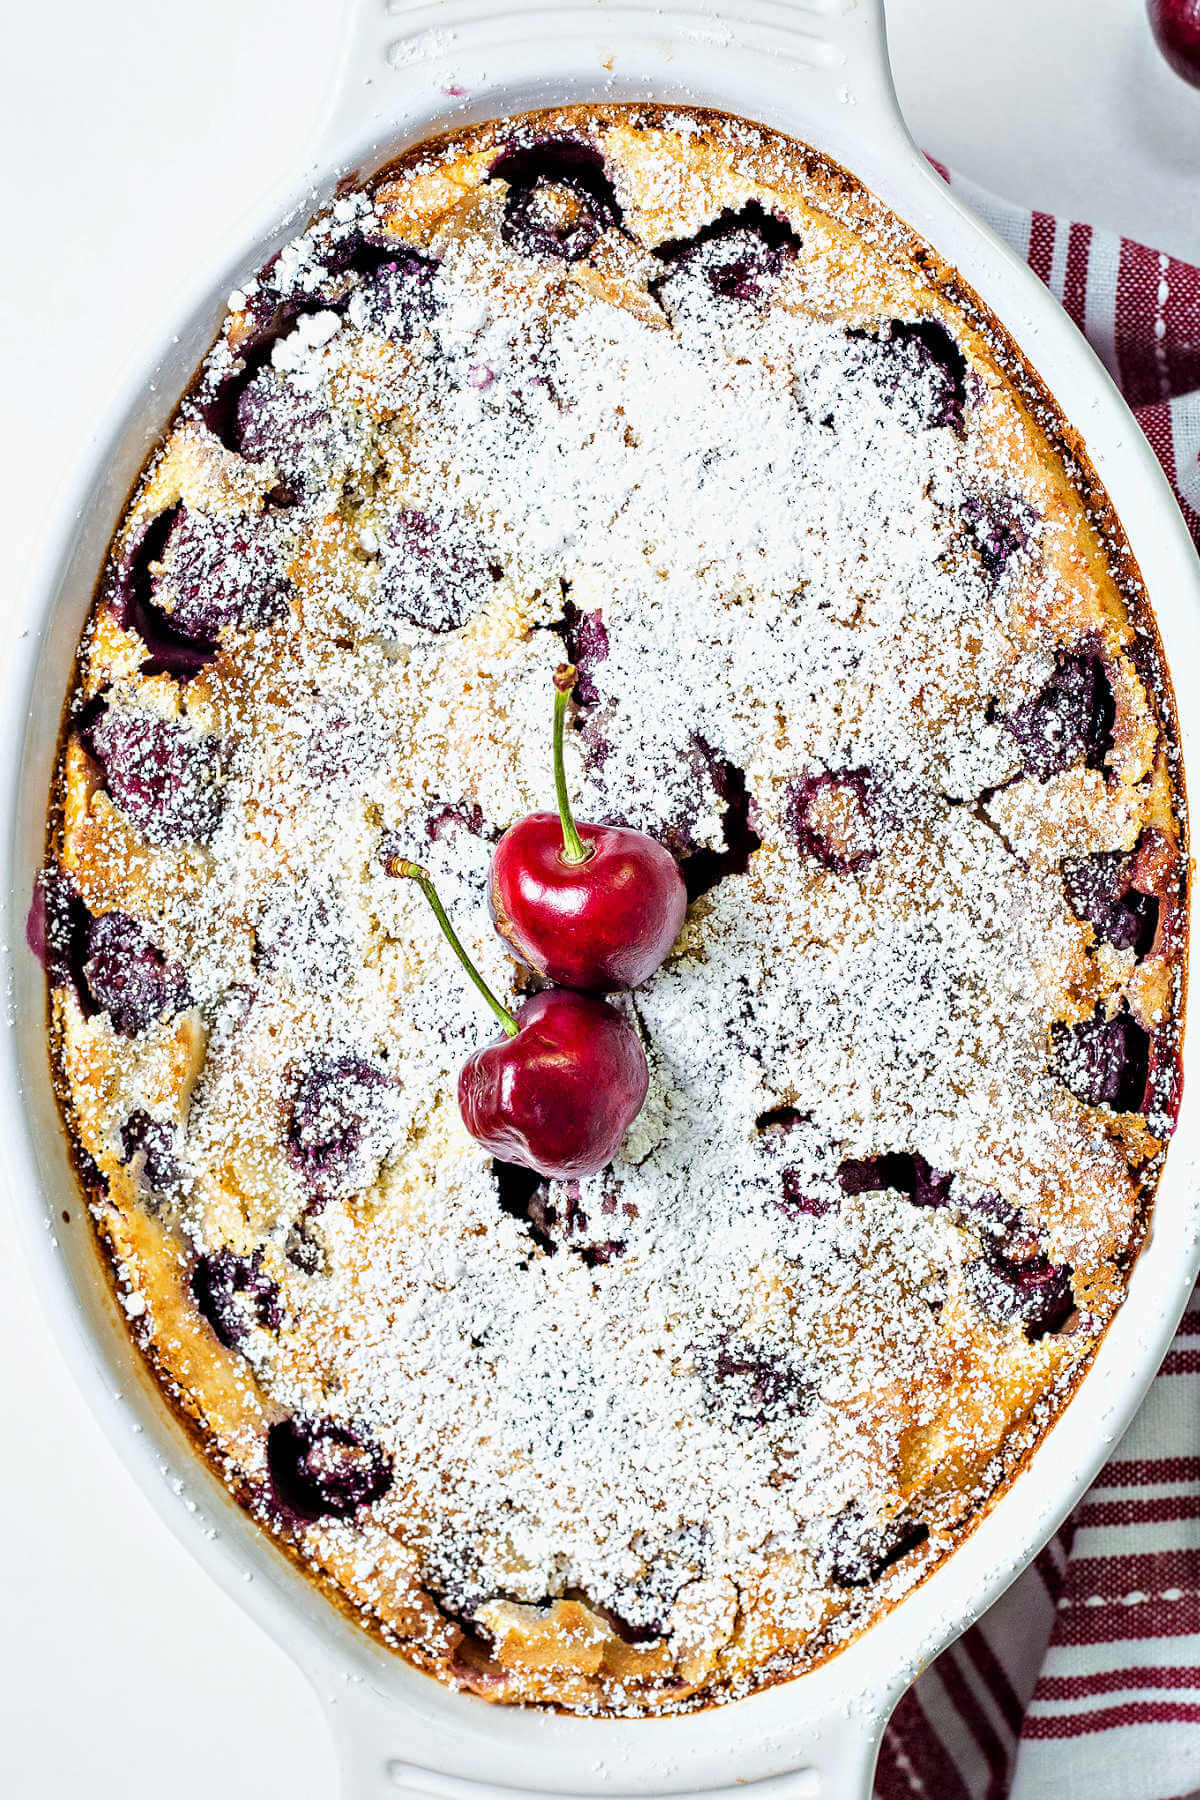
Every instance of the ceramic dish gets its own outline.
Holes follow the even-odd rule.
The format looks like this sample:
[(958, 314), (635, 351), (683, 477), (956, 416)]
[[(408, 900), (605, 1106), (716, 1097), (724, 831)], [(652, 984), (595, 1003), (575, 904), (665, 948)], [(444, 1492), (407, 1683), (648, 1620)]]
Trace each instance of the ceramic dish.
[[(1035, 1456), (981, 1526), (941, 1569), (839, 1657), (793, 1683), (690, 1718), (610, 1722), (507, 1711), (438, 1687), (376, 1646), (337, 1613), (260, 1537), (195, 1460), (129, 1345), (81, 1214), (45, 1068), (41, 970), (21, 946), (26, 908), (41, 855), (42, 812), (59, 720), (36, 696), (63, 692), (97, 570), (130, 482), (213, 334), (225, 295), (328, 198), (343, 174), (370, 169), (437, 130), (550, 104), (647, 99), (715, 106), (796, 135), (844, 164), (945, 257), (1003, 321), (1085, 442), (1138, 558), (1175, 680), (1185, 758), (1200, 726), (1191, 709), (1193, 639), (1200, 585), (1194, 553), (1159, 467), (1095, 359), (1035, 279), (958, 206), (907, 139), (891, 92), (878, 7), (817, 3), (786, 8), (765, 0), (726, 18), (616, 6), (527, 9), (474, 17), (466, 7), (388, 9), (372, 4), (355, 13), (320, 168), (296, 192), (277, 197), (246, 230), (151, 369), (141, 371), (99, 435), (11, 634), (9, 680), (9, 929), (16, 1009), (7, 1074), (9, 1190), (21, 1199), (34, 1259), (57, 1330), (114, 1437), (195, 1551), (293, 1654), (328, 1700), (350, 1795), (401, 1792), (430, 1795), (711, 1793), (865, 1795), (886, 1714), (914, 1671), (997, 1595), (1069, 1509), (1131, 1416), (1164, 1350), (1195, 1278), (1196, 1220), (1192, 1178), (1197, 1126), (1187, 1093), (1157, 1199), (1152, 1234), (1131, 1278), (1129, 1296), (1054, 1435), (1055, 1457)], [(75, 1223), (47, 1230), (66, 1210)], [(181, 1487), (195, 1512), (174, 1502)]]

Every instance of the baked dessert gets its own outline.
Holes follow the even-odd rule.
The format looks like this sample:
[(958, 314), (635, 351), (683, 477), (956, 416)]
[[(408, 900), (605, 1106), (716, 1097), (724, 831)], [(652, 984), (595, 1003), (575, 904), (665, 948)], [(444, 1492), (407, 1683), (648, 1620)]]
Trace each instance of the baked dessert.
[[(713, 112), (602, 105), (506, 120), (423, 145), (337, 202), (233, 297), (219, 338), (126, 507), (82, 642), (53, 795), (43, 892), (53, 1066), (82, 1181), (131, 1329), (212, 1466), (330, 1595), (417, 1665), (484, 1696), (603, 1714), (690, 1710), (795, 1674), (844, 1645), (950, 1552), (1059, 1414), (1124, 1294), (1177, 1108), (1186, 867), (1182, 792), (1169, 683), (1138, 573), (1079, 445), (999, 327), (939, 258), (832, 162), (779, 135)], [(455, 1108), (457, 1068), (489, 1031), (415, 886), (388, 873), (399, 856), (426, 864), (486, 978), (509, 1005), (538, 986), (490, 925), (485, 900), (492, 847), (513, 819), (547, 803), (550, 672), (566, 658), (577, 670), (567, 766), (581, 817), (638, 827), (678, 858), (691, 904), (668, 962), (616, 1005), (642, 1037), (651, 1090), (614, 1161), (586, 1182), (552, 1182), (486, 1155)]]

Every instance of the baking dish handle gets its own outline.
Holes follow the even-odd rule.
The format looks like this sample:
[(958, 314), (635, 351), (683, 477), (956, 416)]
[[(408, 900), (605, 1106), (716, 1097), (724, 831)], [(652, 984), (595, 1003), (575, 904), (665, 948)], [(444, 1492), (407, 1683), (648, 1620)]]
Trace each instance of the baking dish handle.
[[(578, 1748), (536, 1739), (536, 1717), (499, 1708), (501, 1729), (482, 1742), (469, 1727), (458, 1734), (446, 1719), (379, 1694), (362, 1682), (343, 1687), (336, 1702), (320, 1682), (318, 1686), (332, 1732), (342, 1780), (341, 1800), (591, 1800), (635, 1800), (637, 1793), (681, 1800), (871, 1800), (879, 1744), (890, 1707), (875, 1698), (843, 1707), (795, 1734), (802, 1747), (791, 1771), (710, 1785), (699, 1762), (689, 1770), (679, 1738), (654, 1743), (655, 1721), (644, 1721), (635, 1728), (648, 1733), (645, 1760), (635, 1750), (616, 1759), (606, 1784), (603, 1753), (594, 1759)], [(443, 1773), (428, 1765), (439, 1760), (438, 1744), (453, 1745), (459, 1764), (479, 1768), (478, 1777)], [(535, 1786), (519, 1786), (512, 1777), (532, 1777)], [(630, 1781), (630, 1763), (638, 1767), (637, 1779)], [(672, 1732), (685, 1722), (667, 1721)], [(747, 1734), (748, 1751), (755, 1737)]]
[(342, 52), (319, 139), (324, 150), (346, 157), (350, 147), (386, 140), (390, 124), (424, 119), (431, 125), (495, 114), (494, 96), (523, 89), (526, 105), (582, 100), (652, 98), (719, 104), (735, 79), (758, 116), (768, 116), (772, 95), (785, 97), (791, 113), (810, 117), (816, 142), (843, 135), (911, 148), (896, 100), (886, 48), (883, 0), (578, 0), (347, 0)]

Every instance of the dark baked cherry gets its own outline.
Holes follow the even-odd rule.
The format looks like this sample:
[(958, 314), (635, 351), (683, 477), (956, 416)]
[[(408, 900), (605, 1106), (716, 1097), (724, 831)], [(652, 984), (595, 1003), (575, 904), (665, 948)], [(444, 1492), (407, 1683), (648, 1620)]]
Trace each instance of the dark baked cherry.
[(992, 1191), (979, 1194), (965, 1194), (957, 1197), (957, 1204), (970, 1219), (982, 1238), (999, 1245), (1015, 1241), (1023, 1235), (1026, 1229), (1021, 1211)]
[[(439, 1570), (436, 1580), (430, 1579), (429, 1586), (439, 1612), (463, 1633), (464, 1645), (459, 1646), (490, 1660), (494, 1649), (494, 1636), (474, 1615), (490, 1601), (506, 1597), (502, 1593), (486, 1585), (477, 1564), (477, 1558), (473, 1557), (470, 1573), (458, 1565), (449, 1570)], [(554, 1603), (552, 1598), (547, 1597), (535, 1603), (547, 1610)], [(478, 1668), (474, 1668), (471, 1673), (479, 1674)]]
[(295, 501), (324, 483), (324, 470), (336, 460), (345, 433), (329, 409), (315, 396), (301, 393), (270, 365), (257, 372), (242, 388), (237, 399), (235, 446), (250, 462), (272, 464), (283, 484), (288, 499)]
[(327, 1268), (325, 1249), (312, 1230), (312, 1216), (311, 1211), (300, 1216), (288, 1231), (284, 1245), (284, 1254), (292, 1265), (306, 1275), (312, 1276)]
[(433, 316), (435, 309), (433, 281), (438, 265), (419, 251), (406, 245), (397, 245), (394, 254), (378, 263), (363, 276), (358, 289), (350, 304), (350, 313), (355, 322), (395, 342), (409, 342)]
[(444, 531), (437, 521), (416, 510), (401, 510), (392, 521), (387, 542), (383, 545), (376, 604), (383, 627), (403, 621), (434, 633), (458, 629), (486, 603), (494, 581), (483, 553)]
[(1172, 1135), (1176, 1127), (1182, 1094), (1183, 1071), (1179, 1040), (1176, 1034), (1168, 1029), (1154, 1033), (1150, 1040), (1148, 1082), (1143, 1108), (1148, 1123), (1155, 1136), (1165, 1140)]
[(186, 975), (179, 965), (166, 959), (137, 920), (122, 912), (113, 911), (89, 920), (82, 974), (90, 1000), (97, 1009), (108, 1012), (114, 1031), (132, 1038), (159, 1021), (178, 1012), (191, 1003)]
[(716, 1407), (727, 1412), (739, 1423), (761, 1427), (799, 1416), (810, 1408), (816, 1392), (809, 1373), (784, 1351), (745, 1340), (728, 1339), (710, 1349), (693, 1351), (698, 1369)]
[(1026, 773), (1042, 781), (1077, 765), (1101, 771), (1113, 743), (1115, 700), (1102, 658), (1093, 651), (1081, 650), (1073, 652), (1059, 652), (1053, 676), (1035, 697), (998, 718), (1019, 744)]
[[(473, 837), (487, 843), (495, 843), (501, 835), (500, 830), (488, 820), (479, 804), (462, 801), (446, 803), (435, 807), (425, 819), (425, 837), (431, 844), (450, 843)], [(381, 834), (377, 860), (386, 873), (389, 863), (402, 859), (407, 840), (400, 832), (388, 829)]]
[(846, 338), (863, 348), (858, 366), (874, 381), (885, 403), (906, 413), (916, 407), (913, 423), (920, 427), (962, 430), (967, 398), (967, 365), (963, 353), (946, 327), (935, 319), (905, 321), (893, 319), (878, 329), (849, 328)]
[(610, 648), (608, 634), (599, 608), (584, 613), (568, 596), (564, 601), (561, 620), (550, 628), (563, 638), (565, 660), (576, 669), (575, 699), (581, 710), (594, 707), (600, 697), (596, 681), (596, 670), (599, 664), (607, 660)]
[(509, 189), (500, 233), (504, 242), (527, 255), (576, 262), (588, 256), (603, 233), (620, 222), (621, 213), (600, 152), (578, 139), (560, 137), (502, 151), (490, 166), (489, 178), (504, 180)]
[(107, 1194), (107, 1182), (95, 1159), (81, 1146), (75, 1145), (72, 1151), (72, 1159), (78, 1176), (90, 1198)]
[(728, 1035), (731, 1043), (748, 1064), (756, 1065), (765, 1071), (767, 1063), (763, 1029), (759, 1017), (759, 1010), (748, 979), (744, 973), (736, 977), (730, 1000), (727, 1024)]
[(34, 889), (25, 918), (25, 943), (49, 975), (52, 956), (50, 949), (50, 916), (52, 909), (49, 895), (62, 877), (57, 864), (51, 860), (42, 865), (34, 877)]
[(153, 580), (153, 598), (175, 629), (192, 642), (213, 642), (226, 627), (256, 628), (286, 613), (290, 586), (261, 518), (210, 516), (179, 507), (161, 555), (162, 569)]
[[(610, 655), (609, 635), (599, 608), (584, 613), (569, 597), (564, 597), (561, 618), (548, 628), (563, 640), (565, 660), (576, 668), (575, 702), (579, 713), (577, 725), (585, 766), (592, 775), (600, 775), (612, 747), (604, 732), (599, 704), (602, 698), (596, 670)], [(672, 841), (669, 847), (678, 853), (679, 845)], [(568, 584), (563, 583), (565, 596)]]
[[(230, 450), (248, 455), (253, 461), (261, 457), (279, 458), (281, 473), (296, 459), (309, 470), (313, 466), (295, 425), (307, 402), (297, 393), (289, 392), (270, 361), (275, 345), (294, 328), (300, 315), (318, 310), (344, 312), (356, 285), (347, 273), (354, 266), (364, 272), (375, 268), (385, 253), (369, 246), (360, 234), (326, 244), (304, 270), (304, 279), (289, 281), (291, 266), (277, 256), (260, 272), (256, 292), (250, 297), (240, 339), (235, 370), (203, 385), (195, 408), (208, 429)], [(270, 447), (256, 430), (257, 399), (243, 411), (242, 400), (251, 386), (257, 386), (265, 376), (258, 395), (276, 415), (274, 427), (264, 419), (262, 433), (279, 432), (278, 441)], [(328, 432), (332, 426), (332, 417), (325, 412), (318, 428)], [(296, 419), (284, 417), (289, 408)]]
[(369, 223), (357, 220), (347, 228), (333, 230), (321, 241), (310, 243), (302, 260), (286, 258), (279, 251), (262, 267), (247, 301), (240, 339), (240, 356), (258, 366), (303, 313), (321, 309), (341, 312), (356, 289), (353, 274), (366, 275), (399, 252), (383, 232), (373, 232)]
[(645, 1623), (636, 1623), (609, 1605), (602, 1604), (589, 1597), (588, 1601), (589, 1609), (604, 1620), (621, 1642), (635, 1646), (642, 1646), (661, 1641), (667, 1634), (668, 1626), (666, 1614), (662, 1613)]
[(919, 1153), (899, 1152), (863, 1159), (846, 1159), (838, 1168), (838, 1179), (844, 1193), (850, 1195), (891, 1190), (903, 1193), (911, 1203), (920, 1207), (940, 1208), (949, 1202), (953, 1175), (934, 1170)]
[(256, 1250), (250, 1258), (239, 1257), (229, 1248), (199, 1257), (191, 1279), (191, 1291), (198, 1309), (223, 1345), (232, 1349), (238, 1348), (253, 1323), (277, 1333), (282, 1322), (278, 1284), (265, 1275), (261, 1267), (261, 1252)]
[(670, 266), (668, 274), (655, 280), (651, 288), (661, 294), (675, 272), (701, 276), (716, 298), (757, 306), (763, 305), (800, 248), (800, 240), (785, 220), (764, 210), (757, 201), (751, 201), (738, 212), (727, 209), (691, 237), (660, 244), (653, 254)]
[(176, 1132), (167, 1121), (155, 1118), (138, 1108), (126, 1119), (121, 1132), (122, 1160), (127, 1166), (136, 1165), (136, 1178), (141, 1191), (156, 1196), (166, 1196), (179, 1190), (183, 1172), (176, 1153)]
[(69, 877), (53, 862), (42, 871), (37, 887), (42, 901), (32, 909), (29, 924), (32, 945), (43, 959), (52, 987), (73, 989), (84, 1019), (106, 1010), (131, 1028), (128, 1035), (191, 1004), (185, 970), (164, 957), (138, 922), (120, 911), (94, 917), (87, 909)]
[(800, 850), (837, 874), (855, 874), (866, 868), (878, 855), (871, 814), (871, 775), (865, 767), (800, 777), (788, 786), (785, 807), (785, 821)]
[(87, 932), (91, 917), (70, 879), (53, 859), (39, 871), (26, 924), (27, 943), (47, 972), (51, 986), (74, 988), (86, 1017), (91, 1009), (83, 973), (83, 963), (87, 954)]
[[(356, 297), (365, 290), (365, 298), (359, 305), (371, 308), (374, 277), (392, 267), (405, 274), (411, 262), (433, 268), (421, 254), (358, 221), (344, 229), (334, 229), (323, 241), (310, 246), (302, 264), (277, 254), (260, 271), (240, 326), (236, 370), (202, 386), (195, 409), (209, 430), (230, 450), (238, 450), (238, 412), (240, 400), (248, 385), (269, 365), (273, 348), (294, 326), (301, 314), (320, 310), (354, 314)], [(397, 294), (400, 310), (407, 310), (407, 296)]]
[(1052, 1029), (1057, 1075), (1082, 1104), (1092, 1106), (1107, 1105), (1117, 1112), (1134, 1112), (1142, 1109), (1146, 1098), (1150, 1056), (1150, 1036), (1126, 1009), (1107, 1019), (1098, 1005), (1093, 1018), (1072, 1027), (1057, 1023)]
[[(243, 455), (239, 417), (243, 395), (265, 370), (270, 378), (274, 373), (269, 361), (271, 345), (275, 339), (265, 332), (259, 345), (250, 344), (242, 349), (234, 372), (204, 386), (196, 403), (197, 414), (210, 433), (228, 450)], [(297, 306), (288, 310), (287, 317), (289, 323), (301, 309)]]
[(491, 1696), (505, 1687), (510, 1679), (508, 1672), (495, 1660), (493, 1638), (485, 1630), (469, 1622), (456, 1623), (447, 1668), (454, 1679), (468, 1691), (483, 1696)]
[(494, 837), (495, 833), (486, 820), (481, 808), (475, 803), (462, 802), (458, 804), (446, 804), (428, 816), (425, 827), (426, 836), (432, 843), (455, 838), (461, 832), (480, 838)]
[[(671, 852), (683, 871), (687, 859), (703, 847), (699, 824), (719, 809), (717, 782), (721, 758), (694, 732), (680, 745), (650, 747), (647, 751), (644, 786), (658, 796), (654, 836)], [(577, 674), (574, 697), (579, 709), (575, 725), (585, 767), (593, 777), (600, 797), (599, 802), (609, 822), (629, 827), (633, 822), (620, 807), (626, 796), (623, 790), (609, 794), (603, 772), (612, 747), (603, 728), (609, 716), (609, 707), (580, 705), (580, 691), (586, 691)]]
[(791, 1132), (809, 1122), (810, 1116), (789, 1105), (781, 1105), (760, 1113), (755, 1119), (755, 1128), (769, 1142), (784, 1143)]
[[(834, 1192), (814, 1192), (796, 1166), (784, 1166), (781, 1177), (781, 1194), (773, 1203), (791, 1222), (800, 1217), (822, 1217), (837, 1210), (838, 1198)], [(785, 1158), (788, 1135), (809, 1121), (808, 1116), (789, 1106), (781, 1106), (760, 1114), (756, 1120), (756, 1128), (774, 1154)]]
[(830, 1193), (814, 1193), (795, 1168), (785, 1168), (782, 1177), (782, 1194), (777, 1204), (786, 1217), (793, 1221), (801, 1216), (824, 1217), (837, 1210), (837, 1199)]
[(828, 1545), (831, 1578), (841, 1587), (854, 1588), (870, 1586), (886, 1572), (929, 1539), (928, 1525), (901, 1514), (890, 1520), (867, 1522), (860, 1503), (854, 1502), (832, 1521)]
[(345, 1519), (382, 1497), (394, 1483), (392, 1464), (382, 1449), (349, 1428), (328, 1420), (314, 1421), (292, 1418), (274, 1423), (267, 1435), (267, 1464), (276, 1497), (289, 1512), (306, 1522), (327, 1516)]
[(255, 291), (245, 298), (242, 344), (243, 351), (250, 352), (271, 346), (292, 322), (305, 304), (305, 298), (298, 286), (287, 282), (281, 252), (276, 251), (259, 270), (254, 285)]
[(328, 895), (313, 886), (283, 887), (269, 897), (255, 925), (254, 970), (289, 975), (299, 984), (314, 987), (327, 987), (347, 970), (353, 953), (351, 943), (331, 909)]
[(1031, 508), (1013, 497), (1001, 494), (972, 495), (962, 503), (960, 511), (967, 539), (978, 555), (985, 572), (998, 576), (1003, 575), (1012, 559), (1028, 549)]
[(51, 958), (49, 939), (49, 906), (47, 890), (58, 871), (56, 863), (48, 862), (35, 877), (31, 901), (26, 915), (25, 928), (25, 940), (28, 948), (46, 972), (50, 972)]
[[(619, 1185), (610, 1169), (604, 1172), (607, 1178), (595, 1220), (584, 1209), (581, 1185), (575, 1180), (553, 1184), (544, 1179), (538, 1179), (524, 1207), (533, 1238), (551, 1255), (561, 1246), (576, 1254), (589, 1267), (604, 1266), (623, 1254), (627, 1247), (624, 1239), (613, 1235), (605, 1222), (617, 1216)], [(627, 1205), (620, 1210), (624, 1217), (636, 1216), (636, 1209)], [(506, 1166), (494, 1163), (494, 1170)]]
[(982, 1267), (975, 1270), (975, 1288), (985, 1308), (1002, 1319), (1018, 1318), (1031, 1342), (1061, 1329), (1076, 1309), (1070, 1266), (1051, 1263), (1031, 1233), (1015, 1231), (1006, 1234), (999, 1242), (986, 1244)]
[[(581, 1184), (577, 1181), (553, 1184), (544, 1178), (538, 1180), (527, 1203), (526, 1211), (532, 1235), (551, 1255), (557, 1249), (556, 1232), (562, 1237), (570, 1236), (581, 1224), (586, 1229), (587, 1220), (580, 1207)], [(557, 1197), (561, 1191), (561, 1204)]]
[[(311, 690), (315, 702), (310, 724), (297, 757), (296, 773), (304, 780), (315, 797), (332, 787), (345, 793), (361, 788), (362, 783), (381, 767), (386, 752), (381, 745), (377, 724), (366, 710), (347, 705), (318, 687)], [(322, 796), (337, 804), (334, 794)]]
[(471, 963), (452, 928), (426, 870), (402, 858), (388, 863), (388, 873), (418, 882), (456, 956), (503, 1027), (503, 1037), (467, 1058), (459, 1075), (458, 1104), (467, 1131), (500, 1161), (529, 1167), (550, 1178), (569, 1180), (595, 1175), (609, 1163), (646, 1096), (650, 1075), (637, 1031), (618, 1011), (592, 995), (552, 989), (523, 1001), (515, 1016), (503, 1007)]
[(497, 1198), (502, 1210), (522, 1223), (530, 1223), (536, 1198), (545, 1192), (545, 1180), (536, 1171), (521, 1165), (511, 1164), (497, 1158), (492, 1164), (492, 1172), (497, 1186)]
[(623, 1239), (603, 1239), (597, 1242), (583, 1244), (571, 1247), (576, 1248), (581, 1258), (588, 1267), (605, 1266), (626, 1252), (627, 1245)]
[(693, 739), (693, 747), (723, 805), (722, 818), (723, 849), (717, 850), (704, 846), (693, 848), (681, 857), (680, 866), (689, 903), (709, 892), (729, 875), (744, 875), (748, 870), (751, 856), (761, 847), (762, 839), (755, 829), (756, 802), (748, 790), (744, 771), (698, 736)]
[(601, 1597), (593, 1590), (586, 1595), (588, 1605), (603, 1618), (623, 1642), (642, 1645), (658, 1641), (668, 1634), (670, 1614), (683, 1587), (709, 1574), (715, 1559), (712, 1529), (696, 1521), (688, 1521), (656, 1542), (654, 1554), (637, 1569), (626, 1567)]
[(103, 770), (105, 788), (113, 802), (137, 830), (151, 842), (165, 844), (186, 841), (207, 842), (215, 831), (221, 813), (220, 760), (218, 742), (151, 713), (105, 705), (98, 718), (80, 733)]
[(678, 866), (668, 850), (648, 834), (617, 826), (575, 824), (567, 791), (563, 755), (565, 717), (577, 671), (570, 665), (560, 665), (555, 675), (553, 758), (559, 812), (534, 814), (513, 824), (503, 835), (493, 854), (487, 894), (493, 923), (519, 959), (547, 979), (572, 988), (598, 992), (634, 987), (654, 973), (669, 953), (686, 917), (687, 893)]
[(171, 507), (152, 521), (138, 540), (111, 566), (106, 579), (106, 598), (119, 627), (136, 633), (146, 647), (147, 657), (141, 668), (146, 674), (168, 674), (183, 685), (216, 657), (219, 647), (214, 636), (190, 635), (157, 603), (155, 568), (162, 559), (169, 537), (184, 509), (180, 506)]
[(379, 1102), (390, 1078), (377, 1066), (349, 1054), (314, 1063), (298, 1079), (292, 1100), (287, 1140), (291, 1161), (319, 1194), (331, 1191), (347, 1178), (379, 1115)]
[(1133, 950), (1139, 961), (1150, 951), (1157, 933), (1160, 909), (1158, 896), (1140, 891), (1132, 885), (1137, 852), (1126, 854), (1114, 850), (1064, 860), (1062, 870), (1068, 900), (1076, 916), (1092, 925), (1099, 939), (1121, 950)]

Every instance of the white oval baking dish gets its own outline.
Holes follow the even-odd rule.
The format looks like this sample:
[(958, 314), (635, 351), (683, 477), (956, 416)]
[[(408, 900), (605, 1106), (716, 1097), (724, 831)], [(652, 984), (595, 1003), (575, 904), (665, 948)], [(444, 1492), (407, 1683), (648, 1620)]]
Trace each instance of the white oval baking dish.
[(323, 203), (347, 170), (365, 171), (434, 130), (542, 105), (598, 100), (688, 101), (742, 114), (810, 142), (847, 166), (959, 270), (1005, 324), (1085, 441), (1143, 570), (1174, 676), (1186, 760), (1200, 769), (1200, 564), (1158, 463), (1099, 362), (1036, 278), (956, 201), (910, 141), (896, 106), (886, 57), (881, 0), (730, 0), (718, 14), (698, 2), (660, 10), (641, 0), (450, 0), (412, 7), (403, 0), (351, 0), (343, 60), (313, 169), (259, 207), (217, 269), (207, 270), (153, 359), (132, 378), (91, 442), (29, 588), (12, 602), (4, 627), (5, 935), (13, 1004), (0, 1074), (0, 1151), (36, 1278), (65, 1353), (109, 1434), (179, 1538), (307, 1671), (327, 1708), (350, 1800), (382, 1800), (386, 1794), (482, 1800), (521, 1796), (753, 1795), (764, 1800), (868, 1800), (879, 1738), (892, 1705), (915, 1673), (995, 1598), (1067, 1514), (1130, 1420), (1169, 1342), (1200, 1263), (1200, 1096), (1186, 1091), (1148, 1242), (1133, 1272), (1127, 1300), (1051, 1438), (975, 1532), (935, 1574), (825, 1667), (750, 1699), (686, 1718), (612, 1723), (507, 1710), (447, 1690), (386, 1652), (321, 1597), (251, 1523), (192, 1451), (130, 1345), (80, 1209), (47, 1071), (43, 973), (24, 943), (25, 916), (42, 853), (44, 809), (67, 681), (98, 568), (131, 482), (214, 334), (227, 293)]

